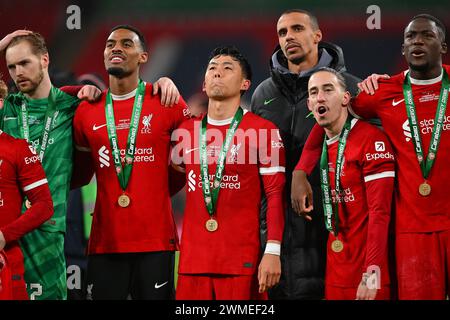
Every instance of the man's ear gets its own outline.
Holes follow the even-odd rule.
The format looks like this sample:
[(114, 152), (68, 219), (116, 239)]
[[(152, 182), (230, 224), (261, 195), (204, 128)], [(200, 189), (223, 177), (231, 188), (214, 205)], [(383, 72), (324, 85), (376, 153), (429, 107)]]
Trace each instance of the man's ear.
[(45, 69), (49, 69), (48, 68), (50, 62), (49, 58), (49, 54), (47, 53), (43, 54), (42, 54), (40, 58), (42, 67)]
[(404, 49), (404, 44), (402, 44), (401, 48), (401, 52), (403, 56), (405, 54)]
[(141, 54), (140, 52), (139, 63), (140, 64), (145, 64), (148, 60), (148, 56), (149, 56), (147, 52), (142, 52)]
[(351, 100), (351, 95), (349, 91), (346, 91), (344, 94), (342, 104), (343, 107), (347, 107), (349, 104)]
[(319, 29), (315, 31), (314, 37), (314, 41), (316, 44), (320, 42), (322, 39), (322, 33), (320, 29)]
[(244, 79), (244, 80), (241, 86), (241, 90), (246, 91), (250, 88), (251, 84), (251, 81), (247, 79)]
[(206, 84), (204, 80), (202, 86), (202, 91), (205, 92), (206, 92)]
[(309, 111), (313, 112), (311, 111), (313, 111), (311, 104), (309, 96), (307, 99), (307, 104)]
[(442, 42), (441, 47), (442, 47), (441, 50), (441, 54), (446, 54), (447, 52), (447, 46), (446, 42)]

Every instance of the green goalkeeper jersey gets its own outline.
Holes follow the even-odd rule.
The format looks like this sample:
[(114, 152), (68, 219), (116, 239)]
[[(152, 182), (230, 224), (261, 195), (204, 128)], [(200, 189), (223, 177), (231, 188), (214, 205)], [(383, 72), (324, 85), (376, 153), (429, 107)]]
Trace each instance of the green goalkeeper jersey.
[[(43, 167), (45, 171), (52, 196), (54, 207), (54, 216), (40, 227), (42, 230), (54, 232), (60, 231), (65, 233), (66, 227), (66, 216), (68, 197), (70, 189), (70, 183), (72, 172), (73, 162), (72, 122), (75, 110), (80, 101), (78, 98), (67, 94), (57, 88), (52, 87), (51, 91), (51, 95), (54, 107), (54, 112), (49, 113), (52, 117), (48, 132), (48, 137), (43, 139), (43, 133), (50, 99), (28, 99), (21, 93), (9, 95), (6, 99), (3, 109), (0, 110), (0, 128), (7, 133), (18, 138), (25, 138), (24, 133), (23, 114), (27, 115), (27, 119), (29, 131), (29, 142), (39, 152), (41, 148), (42, 140), (47, 140), (43, 161)], [(26, 104), (26, 113), (22, 109)]]

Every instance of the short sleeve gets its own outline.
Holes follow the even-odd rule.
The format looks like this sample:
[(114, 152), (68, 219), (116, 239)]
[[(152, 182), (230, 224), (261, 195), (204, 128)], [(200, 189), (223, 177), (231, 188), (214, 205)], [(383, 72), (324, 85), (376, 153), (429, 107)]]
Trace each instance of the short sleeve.
[(84, 132), (83, 127), (84, 116), (83, 115), (83, 107), (85, 103), (85, 102), (80, 103), (80, 107), (76, 110), (73, 122), (74, 138), (75, 145), (78, 151), (85, 151), (87, 152), (90, 151), (89, 144)]
[(383, 132), (377, 128), (373, 128), (368, 136), (368, 139), (364, 144), (363, 152), (361, 154), (362, 158), (364, 181), (367, 182), (387, 177), (395, 177), (395, 156), (391, 144)]
[(258, 152), (259, 156), (259, 171), (260, 175), (268, 175), (280, 172), (285, 172), (285, 150), (284, 146), (279, 130), (276, 126), (271, 123), (267, 121), (264, 127), (263, 132), (260, 132), (259, 137), (259, 148)]
[(29, 191), (42, 185), (47, 184), (46, 176), (44, 171), (39, 157), (37, 153), (33, 147), (29, 145), (25, 140), (17, 140), (17, 153), (16, 151), (17, 158), (17, 166), (18, 178), (21, 190), (25, 192)]

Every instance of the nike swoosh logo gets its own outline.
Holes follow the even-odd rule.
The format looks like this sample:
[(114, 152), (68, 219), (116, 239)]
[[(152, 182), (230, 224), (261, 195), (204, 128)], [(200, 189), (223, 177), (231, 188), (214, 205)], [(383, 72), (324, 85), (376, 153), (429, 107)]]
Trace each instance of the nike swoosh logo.
[(6, 117), (5, 115), (4, 120), (4, 121), (13, 120), (17, 119), (17, 117)]
[(106, 124), (101, 125), (97, 126), (94, 124), (93, 127), (93, 131), (95, 131), (101, 128), (106, 126)]
[(186, 148), (185, 154), (191, 153), (191, 152), (199, 149), (198, 146), (197, 148), (187, 149)]
[(159, 289), (160, 288), (168, 283), (168, 281), (165, 282), (159, 285), (158, 283), (155, 283), (155, 289)]
[(393, 99), (392, 102), (392, 106), (394, 106), (394, 107), (398, 105), (399, 104), (404, 101), (404, 99), (398, 100), (400, 101), (395, 101), (395, 99)]
[(278, 98), (277, 97), (267, 100), (264, 101), (264, 105), (268, 105), (269, 104)]

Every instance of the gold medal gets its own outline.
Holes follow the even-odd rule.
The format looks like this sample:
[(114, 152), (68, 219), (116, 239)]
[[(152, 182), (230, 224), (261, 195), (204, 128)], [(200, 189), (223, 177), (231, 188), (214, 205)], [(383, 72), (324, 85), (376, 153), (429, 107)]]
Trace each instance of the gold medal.
[(215, 231), (218, 229), (218, 222), (214, 218), (210, 218), (212, 219), (207, 220), (205, 225), (207, 230), (210, 232), (214, 232)]
[(130, 197), (128, 195), (124, 194), (123, 194), (121, 195), (120, 195), (118, 199), (118, 203), (120, 207), (125, 208), (129, 206), (130, 202)]
[(425, 182), (421, 184), (420, 183), (419, 190), (420, 195), (425, 196), (423, 197), (430, 195), (431, 191), (431, 186), (426, 182)]
[(333, 241), (331, 245), (331, 249), (335, 252), (338, 253), (342, 251), (344, 246), (342, 241), (341, 241), (337, 239)]
[(30, 209), (32, 205), (30, 201), (28, 200), (26, 200), (25, 203), (26, 208), (29, 209)]

